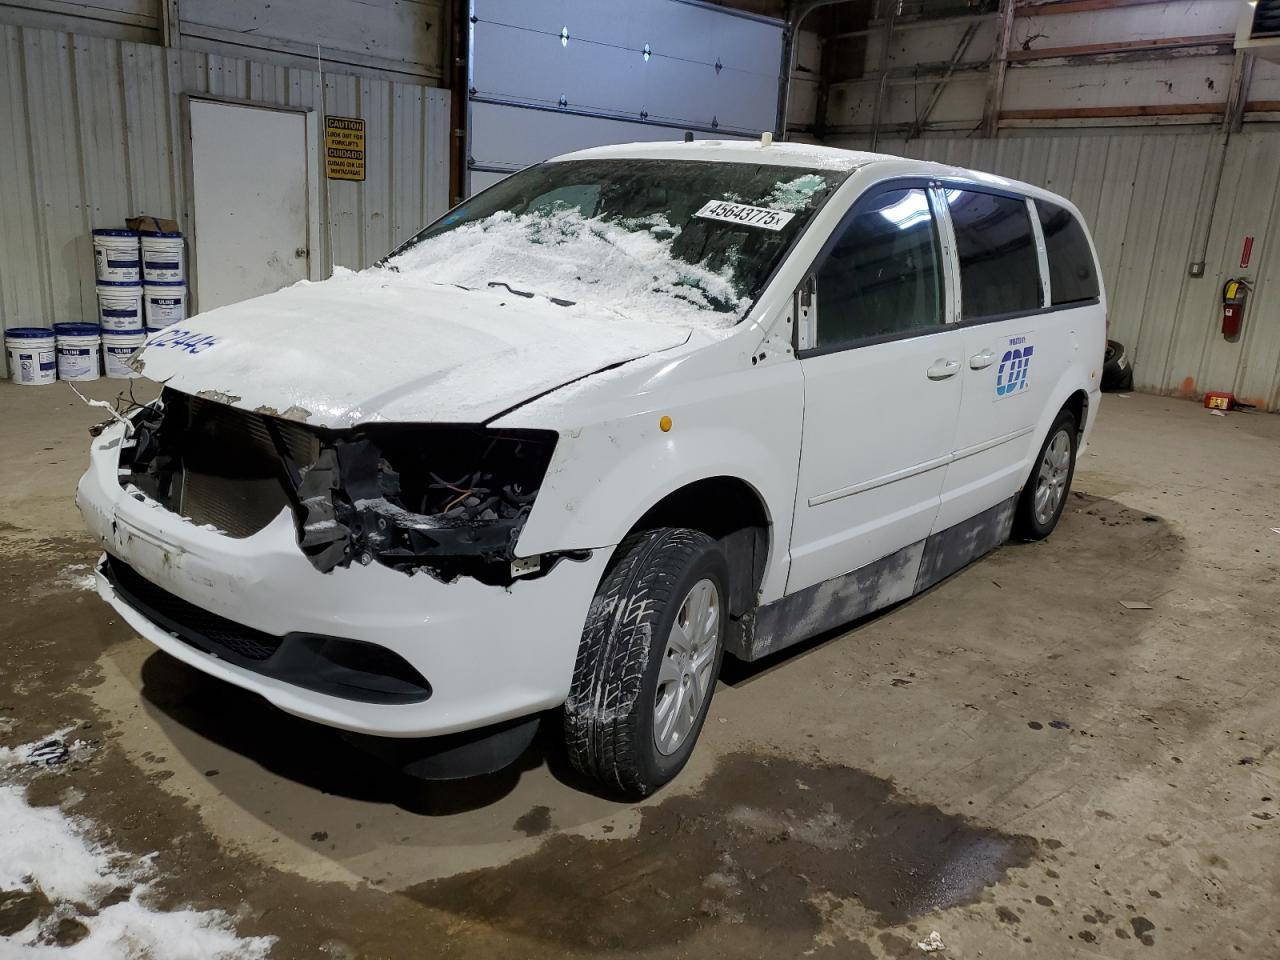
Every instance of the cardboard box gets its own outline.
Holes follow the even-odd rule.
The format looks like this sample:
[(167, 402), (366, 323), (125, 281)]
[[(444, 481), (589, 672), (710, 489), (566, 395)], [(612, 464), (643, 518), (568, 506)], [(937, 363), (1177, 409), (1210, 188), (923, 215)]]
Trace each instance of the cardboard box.
[(126, 219), (126, 225), (128, 229), (138, 231), (163, 232), (181, 232), (181, 226), (177, 221), (169, 219), (150, 216), (141, 216)]

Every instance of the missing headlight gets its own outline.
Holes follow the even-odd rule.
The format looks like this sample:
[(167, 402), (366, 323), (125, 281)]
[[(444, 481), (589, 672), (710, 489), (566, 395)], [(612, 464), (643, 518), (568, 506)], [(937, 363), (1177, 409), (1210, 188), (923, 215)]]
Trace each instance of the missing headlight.
[(300, 545), (313, 564), (324, 572), (353, 563), (378, 562), (404, 572), (426, 572), (445, 580), (467, 575), (487, 583), (507, 584), (522, 571), (513, 568), (515, 543), (530, 511), (555, 447), (555, 432), (521, 430), (501, 431), (469, 426), (378, 426), (334, 435), (322, 441), (319, 455), (310, 469), (298, 471), (296, 495)]
[(448, 582), (465, 575), (495, 585), (547, 572), (564, 554), (519, 561), (513, 551), (547, 470), (558, 435), (552, 431), (491, 429), (470, 425), (376, 425), (345, 430), (327, 430), (165, 390), (162, 402), (136, 419), (135, 435), (120, 459), (121, 481), (198, 524), (211, 524), (227, 536), (248, 537), (260, 531), (287, 509), (293, 514), (300, 548), (319, 571), (376, 562), (405, 573), (424, 572)]

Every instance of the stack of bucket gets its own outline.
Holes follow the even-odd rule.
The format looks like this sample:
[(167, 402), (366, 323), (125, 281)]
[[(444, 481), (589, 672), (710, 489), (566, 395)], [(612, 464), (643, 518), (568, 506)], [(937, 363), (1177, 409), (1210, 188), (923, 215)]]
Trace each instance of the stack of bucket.
[(104, 331), (129, 331), (158, 330), (185, 318), (186, 292), (183, 236), (177, 232), (99, 229), (93, 231), (100, 317)]
[(184, 243), (181, 233), (158, 231), (135, 231), (124, 229), (93, 230), (100, 320), (107, 377), (137, 377), (126, 361), (145, 341), (147, 335), (185, 318), (186, 292), (184, 261)]
[[(11, 374), (15, 382), (22, 385), (42, 385), (52, 383), (57, 379), (76, 381), (96, 380), (100, 375), (100, 347), (110, 341), (101, 335), (99, 323), (66, 322), (53, 324), (52, 329), (43, 327), (26, 327), (12, 328), (5, 331), (5, 342)], [(109, 362), (109, 376), (137, 376), (126, 367), (124, 373), (112, 373)], [(129, 347), (130, 354), (141, 345), (142, 337), (139, 333), (136, 344)]]
[(49, 384), (58, 379), (78, 381), (98, 379), (105, 360), (106, 377), (125, 379), (139, 376), (127, 362), (145, 342), (148, 334), (185, 319), (186, 289), (182, 233), (109, 228), (93, 230), (98, 323), (56, 323), (51, 327), (19, 327), (4, 331), (10, 371), (16, 383), (27, 385)]
[(181, 232), (141, 231), (140, 236), (144, 312), (148, 331), (154, 331), (185, 319), (186, 289), (184, 262), (184, 241)]
[(125, 362), (146, 340), (143, 317), (143, 290), (141, 284), (141, 263), (138, 232), (126, 229), (94, 229), (93, 234), (99, 313), (107, 376), (115, 378), (127, 378), (137, 376)]

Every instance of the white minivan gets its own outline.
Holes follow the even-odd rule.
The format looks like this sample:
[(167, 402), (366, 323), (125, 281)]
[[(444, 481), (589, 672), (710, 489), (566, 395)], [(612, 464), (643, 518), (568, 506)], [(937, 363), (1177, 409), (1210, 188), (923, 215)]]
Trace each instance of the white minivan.
[(1041, 539), (1054, 528), (1098, 408), (1106, 309), (1095, 251), (1077, 210), (1061, 196), (993, 175), (895, 157), (802, 145), (704, 141), (585, 149), (526, 169), (465, 201), (375, 266), (210, 311), (151, 336), (133, 363), (164, 391), (99, 432), (76, 498), (89, 528), (105, 546), (97, 590), (138, 632), (181, 661), (260, 695), (284, 711), (339, 728), (422, 776), (450, 777), (497, 769), (524, 751), (541, 716), (557, 709), (573, 765), (629, 794), (649, 794), (681, 770), (702, 728), (724, 653), (751, 661), (923, 591), (1011, 537)]

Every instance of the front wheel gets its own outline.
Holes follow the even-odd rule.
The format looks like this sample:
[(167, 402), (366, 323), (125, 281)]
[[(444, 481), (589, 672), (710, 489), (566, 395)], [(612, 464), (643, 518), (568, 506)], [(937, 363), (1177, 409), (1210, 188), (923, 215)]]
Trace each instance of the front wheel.
[(1062, 410), (1053, 423), (1041, 448), (1030, 477), (1019, 497), (1014, 516), (1014, 535), (1025, 540), (1041, 540), (1048, 536), (1056, 526), (1064, 508), (1074, 471), (1078, 432), (1076, 420), (1070, 410)]
[(674, 777), (689, 758), (708, 711), (721, 662), (729, 598), (727, 565), (719, 545), (704, 533), (682, 528), (663, 528), (631, 535), (621, 545), (592, 602), (585, 625), (564, 714), (568, 756), (577, 770), (636, 796), (648, 795)]

